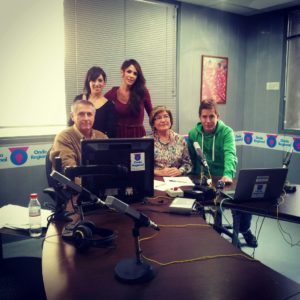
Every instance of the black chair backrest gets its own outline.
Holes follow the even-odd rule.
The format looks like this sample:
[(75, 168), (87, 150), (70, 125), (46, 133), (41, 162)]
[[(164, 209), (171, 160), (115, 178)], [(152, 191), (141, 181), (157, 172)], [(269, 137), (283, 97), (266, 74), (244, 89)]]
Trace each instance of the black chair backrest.
[[(50, 159), (50, 154), (51, 148), (50, 148), (47, 153), (46, 158), (45, 164), (46, 172), (46, 176), (49, 188), (50, 187), (56, 188), (58, 183), (57, 182), (57, 181), (53, 179), (50, 175), (53, 169), (53, 167), (52, 163)], [(60, 171), (61, 173), (61, 170), (57, 170)]]

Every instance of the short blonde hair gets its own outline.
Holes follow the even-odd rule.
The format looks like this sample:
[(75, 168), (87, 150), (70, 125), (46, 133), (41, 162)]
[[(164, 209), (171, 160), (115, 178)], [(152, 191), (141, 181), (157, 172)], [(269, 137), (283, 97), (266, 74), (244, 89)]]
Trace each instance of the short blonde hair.
[(171, 126), (172, 128), (173, 122), (173, 117), (171, 111), (165, 106), (158, 106), (154, 107), (150, 114), (149, 119), (149, 123), (153, 130), (154, 126), (154, 124), (156, 116), (160, 113), (163, 112), (167, 112), (170, 118)]
[(92, 108), (94, 112), (94, 114), (96, 113), (96, 109), (94, 105), (91, 101), (85, 100), (84, 100), (78, 99), (80, 100), (76, 100), (72, 103), (71, 108), (71, 113), (72, 113), (76, 112), (78, 105), (82, 104), (83, 105), (88, 106)]

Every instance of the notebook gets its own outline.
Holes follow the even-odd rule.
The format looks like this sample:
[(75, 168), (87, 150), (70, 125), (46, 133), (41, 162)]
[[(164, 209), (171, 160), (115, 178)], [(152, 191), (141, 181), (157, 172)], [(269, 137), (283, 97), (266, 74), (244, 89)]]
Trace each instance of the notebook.
[(237, 181), (236, 187), (234, 191), (223, 191), (224, 196), (228, 197), (235, 201), (241, 202), (258, 201), (274, 201), (279, 198), (283, 190), (284, 185), (286, 180), (288, 169), (286, 168), (258, 168), (256, 169), (241, 169), (238, 176)]

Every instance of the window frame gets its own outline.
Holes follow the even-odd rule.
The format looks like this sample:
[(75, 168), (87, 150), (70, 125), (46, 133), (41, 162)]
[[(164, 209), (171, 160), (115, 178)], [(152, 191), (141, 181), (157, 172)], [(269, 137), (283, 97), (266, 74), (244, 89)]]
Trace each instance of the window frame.
[[(281, 83), (282, 88), (280, 94), (280, 100), (279, 123), (279, 133), (295, 135), (300, 135), (300, 127), (297, 129), (286, 128), (285, 124), (286, 114), (286, 108), (288, 103), (287, 98), (288, 73), (289, 47), (289, 41), (299, 37), (300, 40), (300, 33), (293, 35), (289, 35), (289, 17), (291, 13), (298, 12), (300, 18), (300, 7), (296, 7), (298, 8), (291, 10), (287, 11), (285, 18), (285, 25), (283, 31), (284, 36), (284, 40), (282, 54), (283, 59), (281, 79)], [(300, 27), (300, 21), (299, 24)], [(300, 124), (300, 119), (299, 122)]]

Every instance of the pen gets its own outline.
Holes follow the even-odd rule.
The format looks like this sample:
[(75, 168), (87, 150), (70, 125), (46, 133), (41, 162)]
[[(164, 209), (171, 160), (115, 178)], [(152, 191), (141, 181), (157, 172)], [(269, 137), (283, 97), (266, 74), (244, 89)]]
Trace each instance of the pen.
[(186, 181), (172, 180), (168, 180), (171, 182), (175, 182), (184, 183), (188, 183)]

